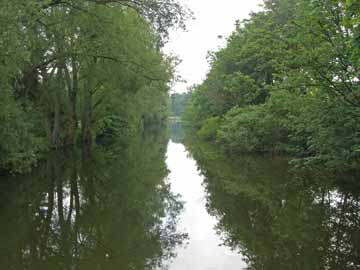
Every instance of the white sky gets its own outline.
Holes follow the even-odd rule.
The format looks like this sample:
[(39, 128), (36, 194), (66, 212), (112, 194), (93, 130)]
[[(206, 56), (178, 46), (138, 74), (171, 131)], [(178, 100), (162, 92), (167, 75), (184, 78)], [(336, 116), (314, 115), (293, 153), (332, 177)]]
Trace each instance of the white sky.
[(172, 90), (178, 92), (185, 92), (188, 87), (194, 84), (199, 84), (204, 80), (209, 68), (206, 58), (208, 51), (218, 50), (224, 43), (225, 39), (218, 39), (219, 35), (226, 37), (230, 35), (235, 28), (235, 24), (236, 20), (241, 20), (246, 19), (251, 11), (256, 11), (262, 9), (258, 6), (264, 1), (260, 0), (178, 0), (190, 8), (194, 12), (195, 20), (187, 22), (187, 32), (178, 30), (171, 33), (170, 37), (170, 41), (165, 48), (165, 52), (179, 56), (182, 61), (178, 68), (178, 73), (187, 83), (176, 83)]

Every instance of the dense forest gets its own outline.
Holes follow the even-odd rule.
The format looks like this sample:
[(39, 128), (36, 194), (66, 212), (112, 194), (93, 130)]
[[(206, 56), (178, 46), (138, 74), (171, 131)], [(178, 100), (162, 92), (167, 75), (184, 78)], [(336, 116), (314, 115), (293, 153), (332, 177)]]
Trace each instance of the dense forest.
[(163, 55), (162, 48), (168, 37), (168, 30), (173, 27), (183, 28), (185, 18), (189, 15), (189, 11), (174, 0), (159, 1), (155, 0), (146, 1), (94, 0), (16, 0), (12, 1), (0, 0), (0, 7), (0, 133), (0, 170), (22, 171), (32, 166), (50, 150), (80, 146), (86, 155), (90, 155), (92, 147), (96, 143), (101, 144), (116, 141), (125, 141), (149, 123), (160, 123), (166, 119), (168, 111), (168, 92), (173, 73), (175, 61), (171, 57)]
[(306, 0), (266, 0), (262, 11), (252, 14), (248, 20), (237, 23), (236, 29), (228, 39), (225, 47), (216, 52), (209, 54), (211, 68), (204, 82), (194, 88), (184, 116), (190, 129), (195, 130), (199, 138), (215, 143), (229, 153), (274, 153), (294, 156), (292, 163), (299, 167), (328, 169), (332, 171), (343, 171), (358, 170), (360, 166), (360, 7), (360, 1)]

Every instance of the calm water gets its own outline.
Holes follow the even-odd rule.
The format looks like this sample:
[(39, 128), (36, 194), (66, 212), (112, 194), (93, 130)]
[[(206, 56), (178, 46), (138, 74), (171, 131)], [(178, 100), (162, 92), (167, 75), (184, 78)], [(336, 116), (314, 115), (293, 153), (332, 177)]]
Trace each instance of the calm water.
[(167, 153), (167, 163), (170, 170), (169, 181), (173, 192), (181, 195), (181, 199), (185, 202), (184, 212), (181, 214), (179, 227), (187, 232), (189, 237), (187, 249), (179, 248), (177, 250), (178, 256), (170, 266), (170, 270), (195, 269), (203, 270), (212, 269), (225, 269), (230, 270), (241, 269), (245, 269), (246, 265), (243, 260), (242, 256), (228, 247), (222, 245), (222, 242), (216, 230), (217, 219), (209, 214), (206, 208), (207, 200), (207, 196), (205, 188), (203, 185), (204, 178), (197, 169), (196, 161), (190, 157), (184, 146), (170, 141)]
[(182, 128), (178, 125), (172, 125), (170, 142), (165, 132), (151, 132), (117, 148), (96, 152), (91, 160), (82, 160), (79, 153), (54, 154), (30, 174), (13, 177), (0, 177), (0, 270), (78, 270), (159, 269), (180, 270), (236, 269), (277, 270), (360, 269), (360, 180), (355, 175), (337, 179), (312, 172), (300, 175), (289, 170), (288, 161), (283, 158), (259, 156), (240, 156), (229, 158), (210, 145), (183, 140)]

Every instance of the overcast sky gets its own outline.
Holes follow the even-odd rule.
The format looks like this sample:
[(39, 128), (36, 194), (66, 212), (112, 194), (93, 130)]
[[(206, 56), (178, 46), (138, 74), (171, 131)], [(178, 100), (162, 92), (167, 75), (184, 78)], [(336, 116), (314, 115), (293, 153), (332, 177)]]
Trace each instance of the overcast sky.
[(173, 31), (170, 36), (170, 41), (165, 48), (165, 52), (174, 54), (179, 56), (182, 62), (178, 68), (178, 72), (181, 77), (186, 80), (186, 83), (178, 83), (173, 87), (173, 91), (180, 92), (186, 91), (187, 87), (196, 84), (201, 83), (205, 77), (209, 67), (206, 58), (208, 51), (213, 51), (218, 49), (224, 44), (224, 40), (218, 38), (219, 35), (226, 37), (235, 29), (235, 24), (236, 20), (241, 20), (246, 19), (251, 11), (256, 11), (260, 9), (259, 5), (263, 2), (261, 0), (178, 0), (190, 8), (194, 12), (195, 20), (187, 22), (187, 32), (179, 31)]

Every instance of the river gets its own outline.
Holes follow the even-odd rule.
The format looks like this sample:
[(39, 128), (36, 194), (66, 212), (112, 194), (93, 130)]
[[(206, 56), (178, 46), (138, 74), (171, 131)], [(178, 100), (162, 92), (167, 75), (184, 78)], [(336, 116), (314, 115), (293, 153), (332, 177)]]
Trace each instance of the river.
[(96, 150), (91, 160), (82, 159), (79, 152), (54, 153), (29, 174), (0, 177), (0, 269), (13, 270), (111, 270), (115, 269), (154, 270), (160, 269), (179, 270), (237, 269), (276, 270), (360, 269), (360, 193), (359, 182), (357, 176), (335, 177), (316, 172), (301, 173), (292, 171), (287, 158), (271, 156), (227, 156), (212, 145), (184, 139), (181, 126), (174, 124), (171, 128), (171, 139), (166, 131), (154, 131), (135, 137), (125, 145)]
[(217, 219), (209, 214), (206, 208), (206, 191), (203, 185), (203, 177), (199, 171), (196, 162), (186, 150), (184, 145), (170, 141), (168, 146), (167, 155), (167, 165), (170, 170), (169, 181), (173, 192), (180, 195), (185, 204), (184, 211), (181, 215), (180, 220), (180, 228), (188, 233), (189, 239), (187, 248), (182, 248), (177, 251), (177, 257), (171, 265), (170, 270), (195, 269), (223, 269), (232, 270), (245, 269), (246, 265), (243, 260), (242, 256), (236, 251), (231, 251), (229, 247), (223, 246), (220, 237), (217, 233), (215, 228), (217, 223)]

